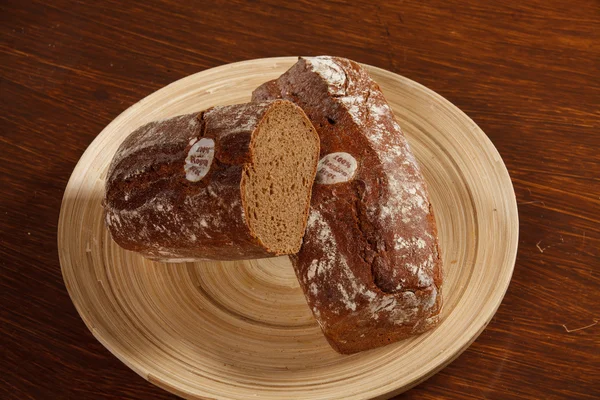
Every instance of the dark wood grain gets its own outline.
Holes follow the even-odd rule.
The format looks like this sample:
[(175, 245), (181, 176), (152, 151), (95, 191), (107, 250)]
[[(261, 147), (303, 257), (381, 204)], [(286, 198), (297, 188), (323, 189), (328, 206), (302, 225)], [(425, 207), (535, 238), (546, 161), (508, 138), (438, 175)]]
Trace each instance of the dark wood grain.
[(440, 93), (472, 117), (490, 137), (506, 163), (515, 186), (520, 214), (520, 246), (513, 281), (496, 316), (478, 340), (449, 367), (402, 396), (409, 399), (520, 399), (600, 398), (600, 324), (569, 332), (600, 320), (600, 5), (598, 1), (525, 0), (503, 5), (493, 0), (364, 2), (192, 1), (97, 2), (4, 0), (0, 4), (1, 35), (0, 240), (0, 398), (171, 399), (172, 395), (148, 383), (112, 356), (87, 330), (70, 301), (62, 280), (56, 246), (57, 220), (64, 188), (77, 160), (102, 128), (133, 103), (174, 80), (223, 63), (270, 56), (332, 54), (378, 66), (411, 78)]

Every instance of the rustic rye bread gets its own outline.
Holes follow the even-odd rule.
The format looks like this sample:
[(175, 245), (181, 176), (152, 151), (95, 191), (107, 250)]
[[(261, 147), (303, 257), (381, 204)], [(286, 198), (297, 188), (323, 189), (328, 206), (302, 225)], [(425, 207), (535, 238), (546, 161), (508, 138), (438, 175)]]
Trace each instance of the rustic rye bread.
[(142, 126), (125, 139), (115, 155), (109, 169), (104, 200), (106, 223), (115, 242), (126, 249), (138, 252), (149, 258), (162, 261), (181, 262), (201, 259), (228, 260), (260, 258), (294, 253), (299, 250), (305, 229), (319, 153), (319, 137), (303, 111), (291, 102), (278, 100), (210, 108), (203, 112), (180, 116)]
[(379, 87), (357, 63), (338, 57), (303, 57), (277, 80), (268, 82), (255, 90), (252, 100), (284, 99), (292, 101), (304, 110), (319, 134), (321, 141), (321, 153), (304, 242), (298, 254), (291, 257), (298, 279), (313, 313), (332, 347), (340, 353), (352, 353), (384, 345), (425, 331), (438, 324), (442, 303), (441, 291), (442, 273), (435, 222), (426, 186), (418, 165), (398, 124)]

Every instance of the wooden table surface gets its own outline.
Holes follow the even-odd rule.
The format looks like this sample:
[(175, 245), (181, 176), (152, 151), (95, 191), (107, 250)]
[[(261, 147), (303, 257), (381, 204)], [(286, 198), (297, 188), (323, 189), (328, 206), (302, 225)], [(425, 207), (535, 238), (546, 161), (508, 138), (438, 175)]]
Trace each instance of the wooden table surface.
[(427, 381), (401, 396), (410, 399), (523, 398), (527, 399), (600, 398), (600, 222), (600, 3), (596, 0), (565, 1), (555, 0), (524, 0), (505, 5), (493, 0), (356, 2), (350, 1), (201, 1), (149, 0), (142, 2), (7, 0), (0, 2), (1, 35), (0, 246), (0, 398), (99, 399), (176, 398), (137, 376), (94, 339), (73, 307), (62, 280), (56, 245), (57, 222), (63, 191), (79, 157), (103, 127), (133, 103), (171, 82), (205, 69), (236, 61), (283, 55), (339, 55), (393, 71), (428, 86), (465, 111), (485, 131), (500, 152), (512, 177), (520, 212), (520, 241), (514, 276), (502, 306), (483, 334), (456, 361)]

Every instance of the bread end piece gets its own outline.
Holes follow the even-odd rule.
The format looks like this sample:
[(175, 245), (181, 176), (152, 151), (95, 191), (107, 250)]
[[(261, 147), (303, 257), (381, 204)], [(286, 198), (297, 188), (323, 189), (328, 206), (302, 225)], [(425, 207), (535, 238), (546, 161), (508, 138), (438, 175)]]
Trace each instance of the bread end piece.
[(147, 124), (137, 129), (127, 137), (113, 158), (107, 177), (104, 204), (106, 224), (115, 242), (123, 248), (137, 252), (150, 259), (165, 262), (186, 262), (204, 260), (241, 260), (262, 258), (297, 252), (302, 242), (320, 150), (319, 137), (303, 111), (291, 102), (276, 100), (215, 107), (202, 112), (180, 116)]

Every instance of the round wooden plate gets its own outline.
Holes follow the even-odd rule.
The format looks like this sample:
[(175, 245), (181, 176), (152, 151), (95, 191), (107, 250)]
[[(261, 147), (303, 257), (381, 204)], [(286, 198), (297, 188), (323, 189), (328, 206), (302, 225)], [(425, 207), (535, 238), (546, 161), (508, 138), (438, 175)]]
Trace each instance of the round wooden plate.
[(247, 61), (214, 68), (177, 81), (138, 102), (109, 124), (87, 149), (72, 174), (63, 198), (58, 231), (58, 246), (64, 281), (76, 308), (93, 335), (120, 360), (150, 382), (179, 395), (190, 398), (340, 399), (390, 397), (423, 381), (457, 357), (485, 328), (500, 304), (511, 279), (517, 249), (518, 219), (516, 202), (509, 175), (495, 147), (473, 121), (444, 98), (409, 79), (375, 67), (366, 66), (384, 92), (410, 142), (426, 178), (437, 219), (445, 269), (443, 322), (434, 331), (385, 347), (349, 356), (339, 355), (330, 348), (310, 312), (287, 257), (239, 262), (205, 262), (177, 264), (154, 263), (118, 247), (111, 239), (103, 221), (102, 198), (107, 167), (122, 140), (137, 127), (150, 121), (200, 110), (216, 105), (248, 102), (252, 90), (265, 81), (278, 77), (297, 60), (291, 57)]

